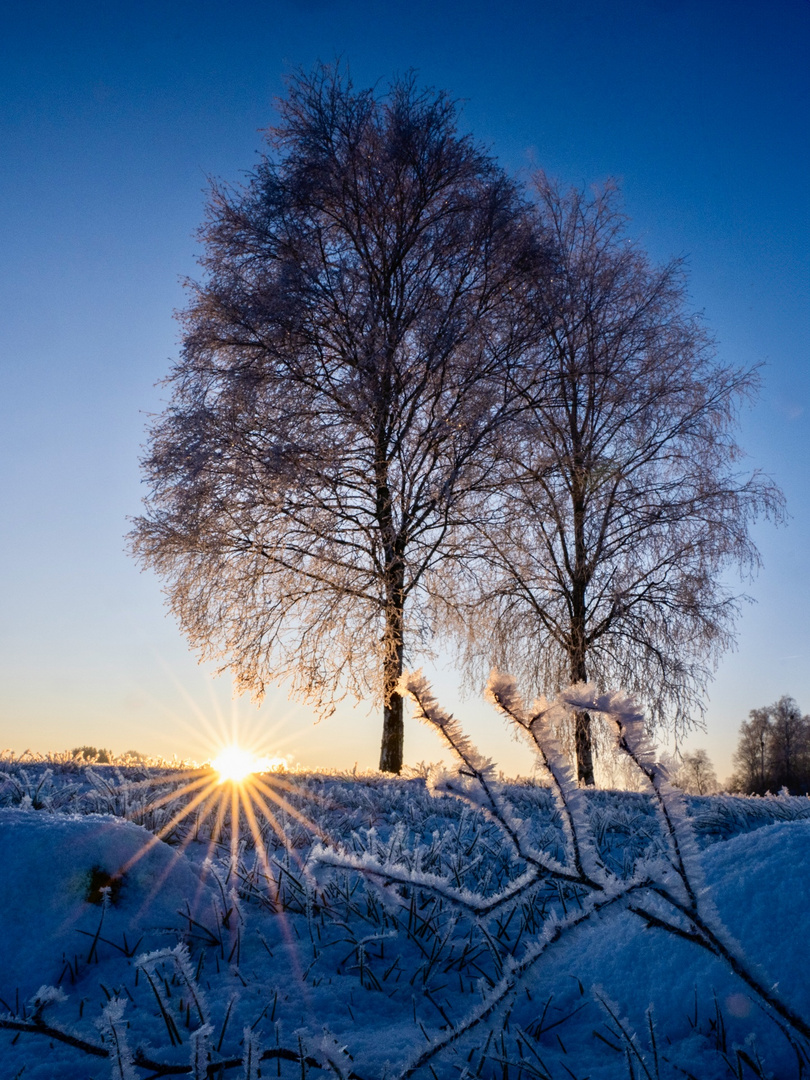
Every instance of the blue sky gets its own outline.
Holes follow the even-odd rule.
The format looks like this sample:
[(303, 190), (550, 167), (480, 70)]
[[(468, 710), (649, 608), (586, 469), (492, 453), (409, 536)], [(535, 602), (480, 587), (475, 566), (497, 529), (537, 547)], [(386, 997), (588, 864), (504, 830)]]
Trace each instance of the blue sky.
[[(762, 467), (785, 488), (791, 520), (786, 527), (757, 529), (765, 568), (745, 589), (755, 600), (739, 622), (739, 650), (724, 660), (709, 694), (707, 733), (697, 735), (725, 776), (738, 727), (749, 711), (788, 692), (810, 712), (808, 397), (810, 393), (809, 5), (803, 0), (679, 0), (472, 2), (279, 0), (256, 3), (171, 2), (131, 5), (34, 3), (7, 14), (0, 43), (0, 279), (0, 454), (0, 748), (57, 750), (84, 743), (198, 757), (233, 711), (272, 750), (309, 764), (374, 766), (378, 757), (379, 718), (347, 707), (313, 730), (311, 715), (278, 692), (258, 712), (245, 701), (232, 703), (229, 683), (201, 669), (163, 606), (158, 580), (137, 570), (124, 551), (125, 518), (140, 509), (139, 456), (147, 413), (161, 409), (161, 388), (178, 343), (171, 311), (183, 305), (182, 276), (195, 274), (195, 230), (202, 218), (208, 176), (236, 180), (254, 164), (287, 73), (342, 55), (360, 86), (409, 70), (464, 102), (463, 123), (513, 172), (541, 167), (569, 184), (619, 179), (634, 232), (658, 262), (684, 255), (690, 270), (692, 301), (717, 336), (724, 361), (766, 364), (761, 401), (741, 418), (750, 467)], [(530, 767), (485, 708), (461, 702), (476, 737), (511, 771)], [(408, 727), (406, 760), (438, 759), (432, 734)], [(455, 704), (457, 675), (450, 668), (439, 673), (440, 689)]]

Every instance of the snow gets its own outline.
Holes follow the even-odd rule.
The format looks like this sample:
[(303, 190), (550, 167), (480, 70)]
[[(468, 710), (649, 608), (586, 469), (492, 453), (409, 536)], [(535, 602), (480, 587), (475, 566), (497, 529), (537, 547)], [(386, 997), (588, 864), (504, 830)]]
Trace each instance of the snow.
[(779, 983), (780, 990), (804, 1015), (810, 1015), (810, 938), (807, 934), (810, 873), (810, 822), (794, 822), (773, 825), (708, 849), (703, 859), (708, 884), (713, 892), (720, 917), (740, 941), (749, 960), (763, 969), (771, 981)]
[[(164, 794), (182, 782), (160, 775), (97, 769), (89, 775), (55, 769), (37, 811), (19, 783), (0, 782), (0, 817), (0, 1019), (45, 1030), (0, 1030), (1, 1080), (142, 1080), (156, 1073), (144, 1061), (203, 1077), (210, 1062), (224, 1062), (223, 1078), (341, 1076), (393, 1080), (443, 1041), (448, 1045), (412, 1074), (418, 1077), (539, 1077), (621, 1080), (631, 1076), (718, 1078), (758, 1074), (784, 1080), (799, 1075), (796, 1052), (754, 995), (727, 965), (692, 942), (645, 923), (611, 895), (600, 914), (591, 914), (585, 892), (549, 882), (538, 886), (485, 810), (428, 791), (422, 780), (306, 775), (264, 780), (313, 824), (308, 830), (293, 815), (278, 811), (278, 832), (264, 828), (265, 854), (259, 855), (243, 820), (235, 865), (227, 822), (218, 838), (189, 815), (167, 843), (117, 814), (96, 812), (101, 805), (137, 808), (160, 796), (169, 815), (185, 804)], [(810, 799), (738, 799), (720, 796), (687, 801), (701, 881), (701, 909), (720, 920), (739, 957), (800, 1016), (810, 1017), (808, 876), (810, 855)], [(652, 797), (599, 791), (583, 796), (583, 812), (618, 894), (666, 849)], [(548, 788), (497, 785), (530, 846), (558, 859), (566, 834)], [(510, 889), (520, 898), (481, 918), (467, 904)], [(56, 1031), (102, 1050), (101, 1057), (59, 1040)]]
[(183, 918), (178, 914), (189, 902), (193, 915), (200, 916), (201, 908), (211, 908), (213, 897), (191, 864), (165, 844), (156, 842), (147, 830), (111, 815), (73, 816), (49, 815), (26, 810), (0, 809), (0, 910), (4, 911), (0, 956), (0, 996), (8, 1003), (18, 993), (23, 1001), (43, 983), (58, 984), (69, 959), (87, 953), (103, 914), (101, 904), (87, 901), (94, 870), (110, 876), (122, 872), (120, 894), (104, 913), (102, 936), (123, 945), (125, 935), (130, 946), (142, 936), (165, 943), (168, 934), (183, 932)]
[[(709, 1031), (716, 1000), (727, 1021), (744, 1020), (748, 1029), (738, 1042), (754, 1033), (760, 1042), (774, 1043), (775, 1063), (792, 1070), (776, 1076), (793, 1075), (788, 1048), (762, 1020), (759, 1008), (741, 982), (718, 961), (695, 946), (656, 929), (646, 929), (638, 918), (623, 912), (608, 927), (603, 923), (586, 926), (548, 958), (542, 977), (544, 987), (555, 990), (555, 1007), (563, 1014), (577, 1007), (581, 997), (577, 980), (589, 991), (595, 988), (607, 1001), (617, 1002), (633, 1030), (644, 1034), (646, 1011), (652, 1006), (660, 1042), (679, 1040), (692, 1046), (682, 1047), (677, 1062), (683, 1068), (690, 1068), (700, 1080), (730, 1076), (723, 1061), (709, 1052), (712, 1039), (699, 1031)], [(778, 984), (780, 993), (802, 1016), (810, 1017), (810, 981), (806, 972), (810, 953), (810, 914), (807, 903), (807, 875), (810, 864), (810, 822), (779, 823), (709, 848), (700, 856), (706, 887), (726, 929), (740, 946), (742, 955), (759, 967), (767, 985)], [(588, 1065), (592, 1077), (627, 1075), (591, 1055)], [(599, 1027), (599, 1010), (587, 1009), (592, 1028)], [(697, 1007), (698, 1024), (692, 1024)]]

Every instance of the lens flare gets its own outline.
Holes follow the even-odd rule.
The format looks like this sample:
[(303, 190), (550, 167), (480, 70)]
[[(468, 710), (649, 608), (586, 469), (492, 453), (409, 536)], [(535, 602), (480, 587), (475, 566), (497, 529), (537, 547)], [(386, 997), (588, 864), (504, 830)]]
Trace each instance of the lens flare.
[[(198, 840), (208, 844), (208, 860), (230, 856), (230, 871), (238, 881), (247, 871), (253, 876), (275, 911), (279, 904), (279, 883), (283, 873), (289, 873), (280, 864), (276, 853), (279, 846), (285, 849), (285, 865), (292, 859), (299, 862), (289, 830), (293, 822), (321, 840), (326, 840), (323, 830), (295, 805), (299, 787), (294, 776), (286, 777), (292, 755), (272, 755), (240, 745), (236, 731), (231, 730), (229, 742), (204, 764), (147, 777), (134, 783), (135, 789), (159, 788), (140, 810), (141, 817), (161, 811), (160, 817), (165, 819), (143, 846), (121, 870), (126, 872), (155, 845), (167, 840), (179, 845), (181, 851)], [(246, 870), (242, 860), (255, 858), (255, 866)]]
[(261, 765), (250, 752), (236, 745), (232, 745), (223, 749), (212, 762), (212, 767), (218, 772), (221, 784), (228, 781), (234, 783), (241, 783), (251, 774), (261, 769)]

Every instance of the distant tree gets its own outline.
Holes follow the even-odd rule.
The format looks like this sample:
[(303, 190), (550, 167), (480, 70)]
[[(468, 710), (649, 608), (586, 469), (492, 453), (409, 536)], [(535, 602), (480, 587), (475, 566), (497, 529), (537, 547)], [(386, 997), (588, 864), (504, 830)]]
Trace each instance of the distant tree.
[(153, 426), (144, 472), (151, 493), (131, 535), (135, 554), (164, 578), (170, 607), (193, 645), (207, 658), (225, 659), (238, 687), (261, 697), (268, 682), (288, 678), (295, 693), (325, 710), (339, 694), (372, 695), (384, 705), (380, 769), (399, 772), (403, 756), (403, 702), (397, 690), (405, 651), (418, 652), (431, 637), (437, 569), (462, 555), (457, 529), (491, 476), (498, 426), (508, 413), (507, 368), (524, 348), (538, 305), (523, 307), (538, 272), (539, 248), (517, 188), (471, 140), (456, 133), (456, 108), (443, 93), (419, 90), (410, 77), (395, 82), (385, 95), (355, 90), (348, 76), (328, 67), (291, 79), (279, 126), (269, 132), (272, 155), (262, 160), (242, 190), (215, 187), (203, 230), (205, 280), (192, 286), (192, 301), (184, 313), (183, 355), (170, 376), (171, 402)]
[(110, 763), (112, 756), (112, 751), (103, 748), (99, 749), (92, 746), (87, 745), (71, 749), (71, 756), (76, 759), (101, 763)]
[(699, 795), (710, 794), (718, 790), (719, 785), (715, 771), (707, 752), (703, 749), (698, 749), (693, 752), (683, 754), (680, 767), (675, 775), (675, 782), (686, 794)]
[(124, 752), (122, 756), (125, 760), (127, 764), (136, 764), (145, 763), (147, 760), (147, 756), (136, 750), (131, 749)]
[(738, 745), (732, 759), (735, 767), (735, 773), (730, 783), (731, 789), (753, 794), (763, 794), (770, 789), (770, 744), (771, 724), (770, 707), (751, 710), (749, 714), (750, 719), (741, 724)]
[(763, 794), (769, 791), (775, 792), (785, 787), (793, 794), (805, 794), (810, 792), (810, 716), (803, 716), (795, 700), (788, 696), (784, 696), (770, 706), (751, 710), (748, 721), (741, 723), (738, 745), (732, 758), (735, 772), (730, 782), (731, 789), (751, 794)]
[(779, 790), (784, 786), (793, 794), (806, 793), (810, 788), (810, 717), (803, 716), (795, 700), (788, 696), (783, 696), (770, 709), (771, 722), (770, 729), (769, 761), (773, 790)]
[[(684, 268), (679, 260), (657, 268), (629, 237), (613, 186), (588, 197), (579, 190), (564, 192), (542, 175), (536, 181), (539, 226), (553, 245), (553, 272), (541, 281), (542, 307), (550, 315), (544, 350), (537, 351), (538, 377), (518, 390), (525, 409), (503, 452), (502, 490), (510, 492), (484, 518), (484, 553), (475, 565), (473, 618), (467, 610), (468, 656), (477, 677), (493, 663), (545, 692), (592, 679), (601, 687), (624, 687), (647, 706), (652, 722), (687, 728), (718, 656), (732, 641), (738, 599), (726, 585), (729, 566), (751, 573), (760, 561), (748, 528), (757, 515), (781, 516), (782, 494), (765, 476), (737, 472), (741, 453), (734, 440), (738, 406), (757, 392), (757, 373), (718, 364), (712, 341), (698, 318), (688, 311)], [(576, 757), (579, 780), (594, 783), (590, 718), (584, 711), (576, 717)]]

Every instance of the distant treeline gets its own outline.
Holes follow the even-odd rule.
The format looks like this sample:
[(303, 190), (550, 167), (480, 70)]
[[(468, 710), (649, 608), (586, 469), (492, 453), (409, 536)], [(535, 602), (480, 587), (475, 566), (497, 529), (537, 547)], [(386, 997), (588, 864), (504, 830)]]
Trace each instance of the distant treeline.
[(730, 784), (731, 791), (752, 794), (776, 793), (785, 787), (791, 795), (810, 794), (810, 716), (803, 715), (795, 700), (788, 696), (783, 696), (777, 702), (765, 707), (751, 710), (748, 721), (742, 722), (738, 746), (733, 756), (735, 771)]

